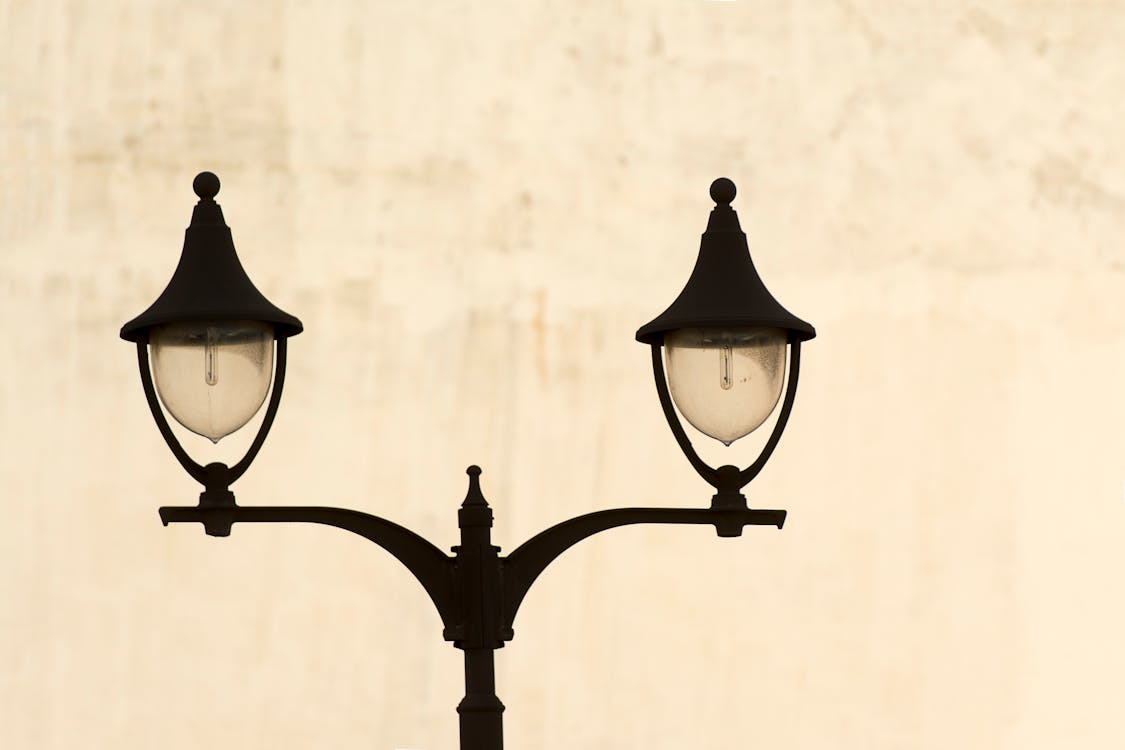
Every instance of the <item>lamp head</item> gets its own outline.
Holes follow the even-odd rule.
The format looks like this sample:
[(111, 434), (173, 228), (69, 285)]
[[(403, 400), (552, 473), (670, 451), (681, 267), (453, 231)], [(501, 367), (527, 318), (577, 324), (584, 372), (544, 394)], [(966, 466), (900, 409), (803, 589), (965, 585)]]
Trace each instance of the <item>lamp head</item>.
[(274, 341), (301, 333), (302, 322), (273, 305), (256, 289), (240, 263), (220, 206), (214, 200), (220, 186), (217, 175), (202, 171), (192, 183), (199, 200), (186, 233), (181, 259), (167, 287), (149, 308), (121, 328), (121, 338), (152, 349), (152, 378), (161, 401), (175, 419), (190, 430), (215, 442), (246, 424), (262, 406), (269, 389), (274, 367)]
[(655, 346), (663, 346), (668, 360), (668, 387), (679, 412), (697, 429), (727, 445), (753, 431), (765, 421), (778, 403), (784, 382), (786, 344), (802, 342), (815, 336), (814, 327), (785, 310), (767, 290), (754, 267), (736, 212), (729, 206), (737, 193), (733, 181), (721, 177), (713, 182), (709, 191), (716, 204), (709, 217), (694, 270), (680, 295), (661, 315), (638, 330), (636, 340)]

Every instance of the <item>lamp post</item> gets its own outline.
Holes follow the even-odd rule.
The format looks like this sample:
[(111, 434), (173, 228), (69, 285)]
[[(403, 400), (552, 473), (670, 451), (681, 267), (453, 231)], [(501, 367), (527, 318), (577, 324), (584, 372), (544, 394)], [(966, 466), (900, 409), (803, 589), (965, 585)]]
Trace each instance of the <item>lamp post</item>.
[[(514, 618), (530, 586), (556, 557), (583, 539), (607, 529), (634, 524), (698, 524), (714, 526), (719, 537), (740, 536), (745, 525), (784, 526), (785, 510), (750, 509), (741, 490), (758, 474), (776, 446), (792, 409), (799, 371), (800, 343), (816, 335), (812, 326), (789, 313), (769, 294), (753, 266), (732, 202), (736, 186), (724, 177), (711, 184), (714, 203), (695, 267), (684, 290), (665, 312), (638, 330), (636, 340), (650, 345), (657, 393), (668, 424), (692, 466), (716, 491), (708, 508), (622, 508), (592, 512), (553, 525), (503, 556), (490, 540), (493, 514), (480, 489), (480, 468), (470, 465), (468, 492), (457, 514), (461, 540), (451, 557), (414, 532), (385, 519), (355, 510), (312, 506), (238, 506), (230, 488), (257, 455), (276, 414), (284, 382), (288, 338), (302, 332), (301, 322), (270, 303), (254, 286), (240, 264), (216, 197), (220, 180), (204, 171), (192, 183), (198, 197), (179, 264), (166, 289), (145, 312), (122, 326), (121, 337), (135, 343), (143, 389), (157, 426), (179, 463), (204, 487), (197, 505), (159, 508), (162, 523), (200, 522), (209, 536), (228, 536), (234, 523), (313, 523), (333, 526), (361, 535), (388, 551), (416, 577), (435, 605), (443, 623), (443, 638), (464, 652), (466, 692), (458, 707), (462, 750), (502, 750), (502, 704), (495, 692), (494, 651), (513, 638)], [(675, 411), (704, 433), (728, 445), (761, 425), (780, 401), (784, 380), (785, 393), (778, 419), (760, 455), (749, 467), (709, 466), (696, 453)], [(179, 443), (163, 410), (189, 430), (217, 441), (248, 423), (270, 393), (263, 421), (246, 454), (235, 465), (196, 463)]]

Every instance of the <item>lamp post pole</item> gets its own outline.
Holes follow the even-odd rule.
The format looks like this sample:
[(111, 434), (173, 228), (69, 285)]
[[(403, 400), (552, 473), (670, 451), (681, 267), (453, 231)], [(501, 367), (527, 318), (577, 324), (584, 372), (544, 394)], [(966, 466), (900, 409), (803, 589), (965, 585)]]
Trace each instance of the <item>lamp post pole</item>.
[[(199, 197), (180, 262), (167, 288), (149, 309), (122, 327), (122, 338), (135, 342), (144, 392), (157, 426), (178, 461), (204, 488), (197, 506), (160, 507), (162, 523), (200, 522), (209, 536), (228, 536), (235, 523), (311, 523), (334, 526), (367, 538), (397, 558), (425, 588), (443, 621), (443, 637), (465, 653), (465, 695), (459, 705), (461, 750), (502, 750), (502, 703), (496, 694), (494, 652), (513, 637), (515, 616), (530, 586), (551, 562), (573, 545), (598, 532), (635, 523), (712, 525), (720, 537), (736, 537), (749, 525), (784, 526), (785, 510), (750, 509), (741, 490), (758, 473), (775, 447), (792, 409), (799, 370), (801, 342), (816, 335), (811, 326), (788, 313), (770, 296), (755, 271), (733, 210), (734, 184), (718, 179), (710, 190), (716, 202), (691, 280), (669, 310), (638, 331), (637, 340), (651, 345), (657, 393), (668, 424), (692, 466), (717, 491), (707, 508), (620, 508), (584, 514), (549, 527), (504, 556), (491, 540), (493, 514), (480, 488), (481, 468), (470, 465), (468, 490), (458, 513), (460, 541), (451, 557), (414, 532), (381, 517), (343, 508), (311, 506), (238, 506), (229, 486), (249, 468), (274, 420), (284, 381), (288, 338), (301, 332), (301, 323), (266, 300), (250, 282), (235, 254), (229, 231), (214, 198), (220, 185), (214, 175), (202, 172), (194, 183)], [(676, 413), (676, 407), (701, 431), (727, 444), (758, 427), (779, 401), (786, 344), (790, 352), (785, 397), (773, 429), (758, 459), (744, 470), (733, 466), (710, 467), (697, 455)], [(184, 426), (215, 441), (242, 426), (264, 402), (270, 371), (264, 364), (273, 356), (272, 391), (263, 421), (246, 455), (234, 465), (196, 463), (180, 445), (160, 404)], [(182, 370), (193, 362), (204, 370), (204, 377), (184, 383)], [(694, 398), (711, 393), (719, 408)], [(666, 375), (660, 349), (665, 348), (671, 370)], [(273, 329), (274, 348), (260, 333)]]

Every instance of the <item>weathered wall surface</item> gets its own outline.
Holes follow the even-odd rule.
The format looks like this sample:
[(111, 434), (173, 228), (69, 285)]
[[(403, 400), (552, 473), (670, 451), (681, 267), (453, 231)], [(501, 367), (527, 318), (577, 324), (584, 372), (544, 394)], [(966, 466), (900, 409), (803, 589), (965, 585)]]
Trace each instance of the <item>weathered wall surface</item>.
[(461, 666), (423, 592), (384, 552), (331, 529), (238, 527), (230, 540), (207, 539), (197, 527), (160, 528), (156, 505), (194, 502), (197, 490), (165, 449), (144, 406), (133, 353), (116, 331), (155, 297), (173, 270), (192, 205), (192, 175), (212, 168), (244, 263), (262, 290), (303, 319), (277, 424), (255, 466), (236, 487), (241, 503), (338, 504), (386, 515), (448, 546), (469, 463), (480, 463), (504, 548), (567, 516), (620, 504), (705, 504), (710, 494), (681, 456), (658, 411), (647, 354), (631, 335), (675, 296), (692, 266), (714, 176), (731, 176), (758, 265), (775, 295), (819, 329), (806, 351), (797, 408), (773, 462), (750, 489), (752, 503), (791, 510), (787, 527), (719, 541), (702, 529), (620, 529), (570, 551), (532, 589), (497, 668), (510, 748), (854, 748), (858, 750), (1120, 748), (1122, 741), (1125, 415), (1125, 135), (1125, 5), (1120, 3), (394, 2), (8, 2), (0, 3), (0, 305), (5, 347), (0, 392), (0, 747), (45, 750), (155, 748), (455, 748)]

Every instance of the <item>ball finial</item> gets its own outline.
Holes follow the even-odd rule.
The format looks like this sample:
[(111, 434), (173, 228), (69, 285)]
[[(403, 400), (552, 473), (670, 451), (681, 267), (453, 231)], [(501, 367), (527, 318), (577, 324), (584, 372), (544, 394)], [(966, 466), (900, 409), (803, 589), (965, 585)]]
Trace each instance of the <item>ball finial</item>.
[(219, 191), (220, 187), (220, 182), (218, 177), (213, 172), (205, 171), (198, 174), (193, 181), (193, 190), (200, 199), (205, 200), (213, 199)]
[(736, 195), (736, 187), (733, 181), (724, 177), (715, 180), (710, 187), (710, 195), (717, 205), (728, 205), (732, 202)]

